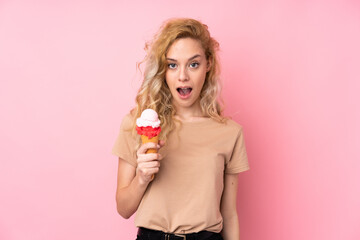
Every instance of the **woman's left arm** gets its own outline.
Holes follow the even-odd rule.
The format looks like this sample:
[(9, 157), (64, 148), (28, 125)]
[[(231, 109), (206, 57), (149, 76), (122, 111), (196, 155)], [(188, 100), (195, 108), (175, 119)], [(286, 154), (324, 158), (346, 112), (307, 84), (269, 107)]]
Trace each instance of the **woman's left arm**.
[(239, 240), (240, 237), (239, 232), (239, 225), (237, 212), (236, 201), (237, 196), (238, 178), (238, 174), (225, 174), (224, 181), (224, 189), (221, 202), (221, 208), (220, 208), (223, 219), (223, 229), (221, 233), (222, 237), (226, 240)]

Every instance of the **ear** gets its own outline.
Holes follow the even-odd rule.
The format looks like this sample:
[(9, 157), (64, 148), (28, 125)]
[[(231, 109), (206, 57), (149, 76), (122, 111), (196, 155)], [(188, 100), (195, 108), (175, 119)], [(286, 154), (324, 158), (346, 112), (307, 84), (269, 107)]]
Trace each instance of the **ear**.
[(207, 66), (206, 71), (209, 72), (212, 66), (212, 62), (210, 58), (208, 59), (207, 60)]

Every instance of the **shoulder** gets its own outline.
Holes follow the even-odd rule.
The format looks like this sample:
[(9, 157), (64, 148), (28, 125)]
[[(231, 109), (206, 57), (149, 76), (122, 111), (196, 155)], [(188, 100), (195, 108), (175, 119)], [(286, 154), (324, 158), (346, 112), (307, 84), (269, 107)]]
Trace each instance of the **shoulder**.
[(221, 139), (230, 139), (234, 140), (238, 138), (241, 134), (243, 126), (241, 125), (235, 121), (229, 118), (225, 118), (223, 122), (215, 121), (217, 120), (212, 119), (202, 126), (201, 125), (197, 131), (198, 131), (206, 129), (206, 132), (217, 136)]
[(131, 130), (133, 128), (135, 116), (131, 113), (129, 113), (125, 115), (122, 120), (121, 125), (121, 129), (126, 130)]
[(220, 129), (227, 131), (229, 131), (237, 133), (241, 132), (243, 128), (244, 127), (235, 121), (229, 118), (225, 118), (224, 122), (217, 122), (219, 121), (212, 120), (213, 124), (214, 124)]
[(227, 118), (225, 123), (227, 126), (228, 127), (234, 130), (241, 131), (243, 127), (241, 126), (243, 125), (241, 125), (235, 121), (229, 118)]

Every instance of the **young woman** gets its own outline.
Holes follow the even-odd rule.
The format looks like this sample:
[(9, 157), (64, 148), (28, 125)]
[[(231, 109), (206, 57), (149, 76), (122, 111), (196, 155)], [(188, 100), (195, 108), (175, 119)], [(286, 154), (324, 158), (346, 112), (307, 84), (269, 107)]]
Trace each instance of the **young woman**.
[[(143, 82), (136, 98), (137, 105), (122, 121), (119, 135), (113, 148), (113, 153), (119, 157), (116, 198), (117, 210), (122, 217), (128, 218), (136, 212), (135, 223), (139, 229), (137, 239), (141, 240), (148, 239), (212, 239), (239, 240), (238, 218), (236, 204), (238, 173), (249, 169), (242, 127), (234, 121), (224, 117), (218, 100), (219, 94), (219, 86), (218, 82), (219, 68), (216, 53), (219, 44), (211, 37), (207, 26), (194, 19), (171, 19), (164, 24), (151, 43), (146, 45), (147, 54), (144, 61), (146, 65)], [(142, 144), (135, 131), (137, 119), (143, 110), (150, 107), (158, 113), (161, 124), (160, 142)], [(159, 153), (145, 154), (148, 148), (159, 148)]]

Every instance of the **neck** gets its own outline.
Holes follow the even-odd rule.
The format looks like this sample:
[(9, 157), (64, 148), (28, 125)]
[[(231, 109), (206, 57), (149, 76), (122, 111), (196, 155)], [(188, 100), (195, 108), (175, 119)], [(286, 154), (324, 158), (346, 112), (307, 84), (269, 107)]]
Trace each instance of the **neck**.
[(178, 119), (188, 121), (195, 120), (197, 119), (206, 117), (203, 113), (201, 109), (200, 104), (198, 101), (191, 106), (189, 107), (185, 107), (175, 106), (176, 112), (175, 118), (176, 116)]

